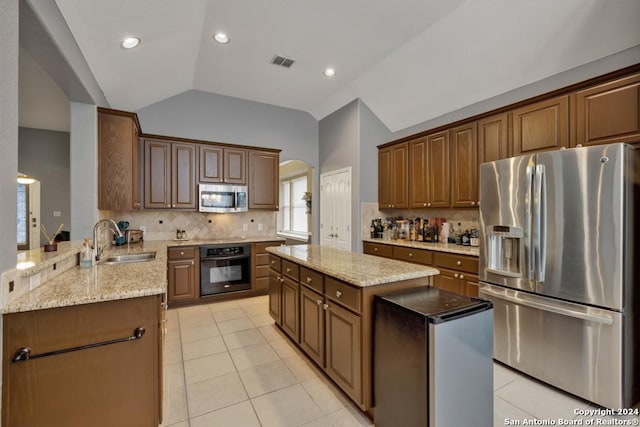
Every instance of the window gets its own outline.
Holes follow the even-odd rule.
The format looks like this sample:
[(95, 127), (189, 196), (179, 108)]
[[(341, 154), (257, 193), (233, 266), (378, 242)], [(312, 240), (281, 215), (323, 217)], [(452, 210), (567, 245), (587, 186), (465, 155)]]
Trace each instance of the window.
[(307, 189), (307, 176), (300, 176), (281, 180), (280, 188), (281, 202), (280, 204), (281, 208), (278, 214), (279, 224), (279, 231), (289, 233), (306, 235), (308, 231), (308, 221), (306, 211), (306, 203), (303, 197)]
[(17, 186), (17, 243), (20, 250), (28, 248), (29, 241), (28, 240), (28, 185), (18, 183)]

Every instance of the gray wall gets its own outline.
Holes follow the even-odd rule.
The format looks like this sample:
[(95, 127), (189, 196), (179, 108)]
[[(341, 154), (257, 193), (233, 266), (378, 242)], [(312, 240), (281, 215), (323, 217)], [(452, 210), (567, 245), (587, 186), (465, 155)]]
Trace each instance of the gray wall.
[[(19, 132), (18, 159), (18, 171), (37, 178), (41, 183), (41, 203), (40, 220), (50, 234), (55, 232), (60, 223), (64, 224), (63, 230), (70, 230), (70, 141), (68, 132), (64, 132), (27, 128), (20, 127)], [(53, 211), (60, 211), (61, 217), (53, 217)], [(46, 240), (41, 233), (40, 245), (45, 244)]]
[(71, 166), (70, 175), (71, 203), (71, 240), (81, 240), (85, 237), (91, 237), (94, 225), (98, 219), (97, 200), (98, 187), (97, 180), (97, 111), (96, 106), (77, 102), (70, 102), (71, 129), (70, 138), (70, 162)]
[(361, 100), (355, 100), (321, 120), (319, 130), (320, 158), (320, 174), (351, 166), (352, 170), (352, 194), (351, 217), (352, 251), (362, 252), (362, 243), (360, 237), (361, 219), (361, 202), (376, 202), (378, 198), (377, 193), (377, 146), (387, 141), (392, 133), (386, 127)]
[(18, 149), (18, 17), (18, 0), (0, 0), (0, 153), (0, 200), (4, 201), (0, 207), (0, 269), (0, 273), (11, 268), (15, 268), (17, 247), (16, 242), (17, 233), (16, 224), (17, 213), (16, 198), (16, 185)]
[[(137, 111), (143, 133), (173, 136), (218, 142), (281, 149), (280, 161), (293, 160), (303, 160), (313, 167), (313, 195), (319, 195), (318, 122), (309, 114), (305, 112), (241, 99), (191, 90), (145, 107)], [(317, 243), (319, 210), (317, 202), (311, 206), (314, 219), (313, 241)]]

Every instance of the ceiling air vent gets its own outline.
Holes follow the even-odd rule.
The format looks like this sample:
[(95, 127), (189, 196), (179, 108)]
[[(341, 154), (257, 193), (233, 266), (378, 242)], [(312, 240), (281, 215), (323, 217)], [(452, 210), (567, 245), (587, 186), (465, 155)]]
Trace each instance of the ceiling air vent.
[(271, 61), (271, 64), (277, 65), (282, 67), (289, 68), (294, 64), (295, 60), (277, 55), (274, 55), (274, 56)]

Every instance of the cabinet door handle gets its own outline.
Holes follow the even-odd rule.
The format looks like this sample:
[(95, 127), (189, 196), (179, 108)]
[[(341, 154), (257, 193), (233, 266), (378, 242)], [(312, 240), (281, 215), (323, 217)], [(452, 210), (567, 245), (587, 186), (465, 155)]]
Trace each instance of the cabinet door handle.
[(462, 274), (460, 274), (459, 278), (462, 279), (464, 279), (464, 275)]
[(194, 265), (196, 263), (193, 261), (191, 261), (191, 265)]
[(291, 268), (287, 267), (286, 270), (287, 273), (291, 272)]
[(459, 277), (458, 273), (454, 273), (454, 278), (458, 279), (457, 278)]
[(326, 310), (329, 308), (328, 304), (324, 303), (326, 304), (323, 304), (323, 309)]
[(284, 282), (284, 279), (282, 278), (278, 278), (279, 282), (282, 283)]
[(316, 302), (319, 307), (322, 303), (322, 300), (318, 299)]
[(182, 256), (184, 256), (184, 251), (181, 251), (180, 254)]
[(431, 203), (427, 203), (427, 206), (430, 207), (431, 205)]
[(456, 260), (456, 265), (460, 266), (462, 263), (461, 259), (460, 261), (459, 259), (457, 262)]
[(339, 298), (342, 296), (342, 292), (340, 291), (336, 291), (336, 297)]
[(271, 262), (271, 265), (275, 265), (275, 261), (273, 259)]
[(374, 252), (377, 252), (378, 250), (378, 249), (376, 246), (374, 249)]
[(413, 253), (409, 253), (408, 257), (409, 256), (411, 259), (413, 257)]
[(426, 207), (427, 205), (427, 203), (423, 203), (423, 207)]
[(30, 347), (24, 347), (17, 350), (12, 359), (13, 363), (24, 361), (66, 353), (87, 349), (113, 344), (141, 339), (146, 332), (144, 327), (139, 327), (134, 330), (132, 336), (125, 337), (106, 341), (78, 346), (32, 355)]
[(471, 201), (471, 205), (474, 206), (475, 206), (476, 202), (475, 204), (475, 201)]
[(307, 277), (306, 281), (308, 282), (306, 283), (311, 283), (312, 282), (312, 278), (311, 277)]

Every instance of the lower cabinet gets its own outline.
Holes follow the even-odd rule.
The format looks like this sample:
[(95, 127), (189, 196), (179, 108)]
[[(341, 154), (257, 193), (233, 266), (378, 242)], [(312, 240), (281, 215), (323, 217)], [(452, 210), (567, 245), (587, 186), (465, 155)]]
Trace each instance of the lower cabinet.
[(283, 241), (273, 241), (271, 242), (266, 242), (254, 243), (252, 246), (251, 258), (252, 262), (252, 272), (251, 274), (252, 290), (258, 293), (263, 293), (268, 290), (269, 282), (269, 272), (270, 268), (269, 263), (269, 255), (265, 248), (272, 246), (279, 246)]
[(324, 296), (305, 286), (301, 286), (300, 293), (300, 345), (307, 355), (319, 365), (324, 367), (325, 343), (325, 323), (324, 318), (325, 312), (323, 308), (324, 302)]
[(282, 309), (281, 316), (283, 329), (294, 341), (299, 342), (300, 338), (299, 319), (299, 302), (300, 284), (288, 277), (283, 277), (282, 282)]
[(360, 316), (353, 313), (341, 307), (336, 303), (329, 301), (325, 305), (326, 335), (326, 354), (325, 369), (328, 375), (350, 396), (357, 401), (362, 401), (362, 333)]
[(269, 313), (281, 328), (324, 372), (354, 402), (365, 412), (373, 407), (372, 374), (372, 352), (373, 298), (376, 293), (416, 286), (424, 286), (426, 281), (417, 279), (366, 287), (360, 287), (346, 283), (303, 265), (298, 265), (289, 260), (270, 254)]
[(434, 277), (434, 287), (472, 297), (478, 297), (479, 286), (478, 281), (478, 258), (473, 256), (406, 247), (372, 242), (363, 242), (363, 253), (420, 264), (433, 266), (440, 270), (440, 274)]
[(185, 303), (195, 302), (199, 297), (199, 255), (197, 247), (177, 247), (173, 248), (168, 248), (168, 304)]
[[(158, 426), (161, 420), (162, 385), (161, 338), (161, 295), (150, 296), (9, 314), (3, 315), (3, 341), (2, 426)], [(78, 347), (136, 336), (135, 331), (144, 327), (144, 334), (137, 339), (82, 349)], [(13, 362), (15, 356), (21, 348), (29, 348), (32, 358)], [(74, 348), (66, 353), (57, 351)]]

